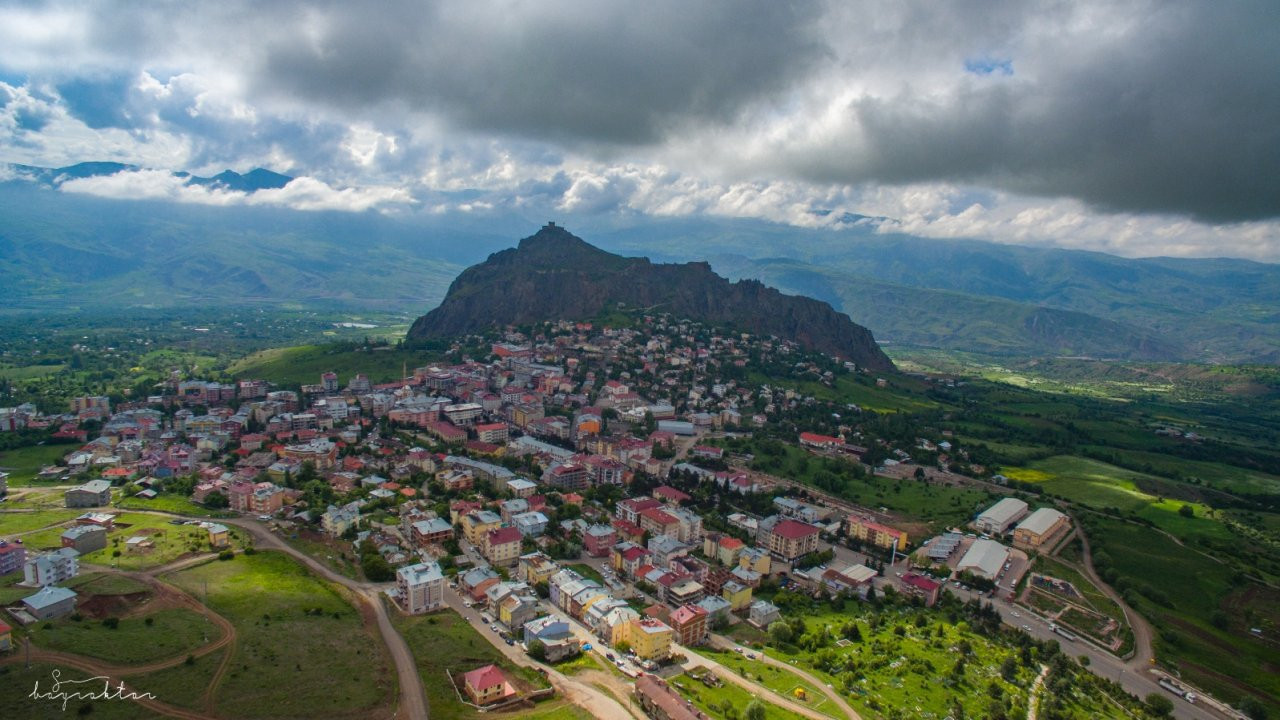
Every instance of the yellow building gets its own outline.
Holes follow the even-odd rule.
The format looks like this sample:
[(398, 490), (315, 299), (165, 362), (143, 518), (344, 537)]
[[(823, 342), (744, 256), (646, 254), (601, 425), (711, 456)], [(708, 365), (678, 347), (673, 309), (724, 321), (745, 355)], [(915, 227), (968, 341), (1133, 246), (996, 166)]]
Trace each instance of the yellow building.
[(738, 566), (744, 569), (751, 570), (763, 576), (769, 575), (771, 568), (771, 560), (770, 555), (766, 552), (757, 548), (749, 548), (742, 551), (738, 557)]
[(518, 576), (531, 586), (539, 583), (548, 582), (551, 576), (561, 568), (548, 556), (541, 552), (537, 552), (519, 557), (519, 569)]
[(501, 517), (493, 512), (484, 510), (465, 514), (461, 519), (461, 524), (464, 536), (472, 545), (479, 547), (488, 532), (498, 529), (502, 523)]
[(209, 542), (212, 547), (221, 548), (229, 546), (230, 544), (229, 532), (227, 527), (221, 524), (215, 523), (205, 523), (204, 526), (208, 533)]
[(1054, 508), (1039, 508), (1024, 519), (1016, 526), (1013, 532), (1013, 543), (1016, 547), (1034, 550), (1039, 549), (1048, 539), (1061, 537), (1060, 533), (1070, 525), (1069, 517)]
[(905, 550), (908, 543), (908, 537), (906, 532), (889, 526), (884, 525), (856, 515), (852, 515), (847, 518), (847, 533), (849, 537), (857, 539), (864, 543), (887, 549), (892, 548), (896, 538), (898, 550)]
[(730, 603), (730, 611), (735, 612), (748, 608), (752, 602), (753, 595), (751, 587), (741, 583), (729, 581), (724, 584), (721, 591), (721, 597), (725, 600)]
[(674, 632), (672, 628), (659, 620), (651, 618), (647, 618), (631, 621), (627, 634), (627, 641), (635, 655), (641, 659), (657, 660), (667, 657), (670, 653)]

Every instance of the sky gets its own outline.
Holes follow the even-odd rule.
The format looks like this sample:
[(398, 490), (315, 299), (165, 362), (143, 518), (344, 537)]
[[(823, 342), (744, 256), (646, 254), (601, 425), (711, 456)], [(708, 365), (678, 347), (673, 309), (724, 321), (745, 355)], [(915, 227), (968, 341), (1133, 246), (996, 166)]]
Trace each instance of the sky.
[[(227, 205), (258, 203), (300, 208), (408, 213), (493, 212), (537, 206), (573, 215), (748, 217), (807, 227), (837, 226), (849, 213), (874, 217), (879, 231), (1102, 251), (1127, 256), (1223, 256), (1280, 262), (1280, 2), (1264, 1), (873, 1), (814, 2), (773, 0), (615, 2), (611, 0), (307, 2), (15, 2), (0, 0), (0, 162), (56, 167), (94, 159), (131, 163), (147, 170), (62, 184), (61, 191)], [(299, 178), (283, 189), (250, 195), (188, 185), (164, 170), (207, 174), (264, 167)]]

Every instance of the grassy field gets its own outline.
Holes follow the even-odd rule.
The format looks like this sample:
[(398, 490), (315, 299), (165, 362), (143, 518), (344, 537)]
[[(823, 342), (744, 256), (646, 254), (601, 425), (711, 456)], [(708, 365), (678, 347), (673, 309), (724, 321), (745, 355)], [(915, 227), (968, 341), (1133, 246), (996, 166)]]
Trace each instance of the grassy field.
[(798, 688), (803, 690), (807, 699), (806, 703), (811, 709), (833, 718), (844, 719), (844, 713), (814, 686), (795, 675), (784, 670), (745, 658), (737, 653), (703, 647), (695, 649), (698, 653), (717, 662), (744, 677), (760, 684), (784, 696), (795, 697), (794, 691)]
[(344, 344), (329, 345), (308, 345), (266, 350), (255, 353), (233, 364), (227, 371), (236, 378), (263, 379), (280, 385), (289, 386), (320, 382), (320, 375), (328, 371), (336, 372), (343, 387), (356, 373), (365, 373), (374, 384), (400, 380), (406, 367), (410, 374), (414, 369), (440, 359), (428, 352), (390, 348), (369, 350), (351, 348)]
[(1249, 583), (1237, 569), (1175, 543), (1150, 528), (1091, 515), (1086, 522), (1093, 547), (1095, 564), (1106, 578), (1106, 568), (1113, 568), (1119, 578), (1113, 583), (1133, 608), (1148, 618), (1157, 629), (1156, 648), (1158, 660), (1180, 671), (1183, 677), (1230, 703), (1245, 694), (1252, 694), (1270, 705), (1273, 713), (1280, 709), (1280, 665), (1272, 648), (1247, 633), (1250, 626), (1280, 627), (1280, 591)]
[(169, 579), (198, 598), (206, 596), (209, 607), (234, 623), (238, 634), (231, 669), (216, 692), (216, 705), (219, 715), (266, 717), (304, 717), (322, 711), (328, 717), (365, 717), (390, 703), (396, 688), (395, 678), (378, 640), (364, 626), (360, 615), (339, 590), (317, 579), (289, 557), (275, 552), (261, 552), (224, 562), (212, 562), (174, 574)]
[(21, 487), (33, 484), (40, 469), (54, 463), (76, 448), (73, 444), (47, 444), (26, 447), (0, 452), (0, 471), (9, 473), (8, 483), (10, 487)]
[(117, 628), (107, 628), (100, 622), (86, 618), (78, 622), (67, 617), (55, 621), (52, 628), (37, 626), (32, 632), (32, 642), (37, 646), (92, 657), (115, 664), (139, 664), (177, 656), (216, 640), (221, 634), (217, 627), (208, 622), (203, 616), (190, 610), (178, 608), (161, 610), (153, 613), (121, 619)]
[[(727, 718), (726, 708), (732, 709), (735, 718), (741, 717), (742, 710), (753, 700), (753, 695), (739, 686), (727, 681), (718, 687), (709, 687), (686, 673), (673, 677), (668, 681), (676, 691), (712, 717), (720, 719)], [(764, 707), (766, 720), (808, 720), (804, 716), (775, 704), (761, 701)]]
[(566, 567), (575, 571), (585, 578), (591, 579), (602, 584), (604, 583), (603, 576), (591, 566), (584, 563), (574, 563)]
[[(100, 565), (112, 565), (124, 569), (139, 570), (163, 565), (189, 554), (211, 552), (206, 530), (197, 526), (171, 524), (169, 519), (161, 516), (125, 512), (117, 516), (115, 528), (108, 533), (108, 543), (105, 548), (82, 555), (81, 562)], [(154, 544), (153, 548), (134, 551), (126, 550), (127, 539), (140, 535), (148, 537)], [(45, 531), (31, 536), (31, 543), (39, 542), (41, 546), (57, 545), (58, 541), (55, 531)], [(242, 548), (245, 542), (243, 531), (231, 528), (232, 547)]]
[[(0, 511), (0, 537), (8, 538), (21, 533), (28, 533), (49, 527), (65, 523), (85, 512), (78, 509), (62, 509), (60, 510), (11, 511)], [(24, 538), (24, 543), (30, 543), (29, 539)]]
[(221, 649), (207, 655), (193, 659), (190, 665), (184, 663), (156, 672), (129, 678), (130, 685), (141, 691), (150, 692), (163, 702), (185, 708), (199, 708), (205, 691), (226, 654), (227, 649)]
[[(393, 621), (413, 652), (427, 695), (433, 720), (473, 719), (492, 716), (477, 712), (459, 701), (445, 670), (455, 673), (464, 672), (492, 663), (497, 665), (512, 678), (537, 687), (547, 687), (547, 682), (541, 675), (527, 668), (516, 668), (467, 622), (455, 613), (448, 611), (425, 616), (408, 617), (393, 613)], [(539, 712), (557, 712), (555, 705), (539, 704)], [(564, 705), (564, 701), (556, 700), (555, 704)], [(522, 711), (519, 717), (527, 717)]]
[[(94, 692), (102, 690), (102, 681), (81, 684), (72, 682), (87, 679), (90, 674), (78, 670), (37, 663), (28, 669), (24, 664), (18, 663), (0, 667), (0, 717), (28, 720), (64, 720), (69, 717), (86, 715), (107, 720), (149, 720), (162, 717), (129, 700), (89, 700), (73, 699), (68, 702), (64, 712), (61, 700), (31, 699), (30, 694), (38, 681), (41, 692), (49, 692), (52, 682), (51, 672), (57, 669), (61, 674), (61, 690), (65, 692)], [(141, 686), (135, 686), (129, 681), (126, 686), (137, 693), (147, 691)]]
[(911, 377), (895, 375), (886, 378), (888, 385), (882, 389), (875, 384), (875, 378), (859, 375), (843, 375), (836, 378), (833, 387), (814, 380), (772, 379), (762, 373), (748, 373), (748, 382), (755, 384), (767, 384), (775, 387), (792, 389), (804, 395), (812, 395), (815, 399), (855, 404), (862, 408), (882, 413), (913, 412), (935, 409), (940, 405), (924, 395), (927, 384)]
[(122, 498), (115, 503), (115, 507), (125, 509), (150, 510), (203, 518), (234, 517), (235, 513), (214, 511), (193, 502), (188, 497), (172, 494), (163, 493), (152, 499), (145, 499), (134, 496)]

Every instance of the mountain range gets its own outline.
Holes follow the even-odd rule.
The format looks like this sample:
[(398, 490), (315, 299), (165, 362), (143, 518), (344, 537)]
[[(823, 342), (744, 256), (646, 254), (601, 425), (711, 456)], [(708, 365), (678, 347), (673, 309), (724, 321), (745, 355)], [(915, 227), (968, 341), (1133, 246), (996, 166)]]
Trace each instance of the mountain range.
[[(807, 229), (747, 219), (572, 216), (553, 207), (533, 206), (487, 212), (354, 212), (298, 210), (260, 205), (215, 206), (159, 200), (111, 199), (59, 189), (69, 179), (108, 175), (137, 168), (116, 163), (84, 163), (62, 168), (14, 166), (0, 185), (0, 276), (4, 277), (5, 311), (116, 307), (322, 302), (419, 314), (441, 302), (454, 276), (551, 217), (569, 224), (603, 250), (665, 262), (704, 261), (729, 280), (756, 279), (783, 292), (822, 299), (870, 329), (881, 344), (934, 347), (1018, 356), (1080, 356), (1143, 360), (1280, 363), (1280, 265), (1225, 259), (1122, 258), (1099, 253), (957, 240), (935, 240), (885, 232), (883, 218), (844, 217), (836, 230)], [(241, 174), (229, 171), (208, 177), (174, 173), (194, 184), (210, 184), (247, 193), (284, 187), (292, 178), (260, 169)], [(457, 204), (477, 193), (445, 197)]]
[(451, 336), (549, 320), (587, 320), (620, 307), (667, 313), (701, 322), (795, 341), (808, 349), (824, 352), (872, 370), (892, 370), (893, 364), (874, 341), (871, 333), (825, 303), (808, 297), (785, 295), (754, 280), (731, 282), (713, 272), (707, 263), (655, 264), (646, 258), (624, 257), (598, 249), (560, 227), (549, 223), (535, 234), (520, 241), (518, 247), (503, 250), (462, 272), (450, 287), (442, 304), (414, 322), (407, 335), (409, 340)]

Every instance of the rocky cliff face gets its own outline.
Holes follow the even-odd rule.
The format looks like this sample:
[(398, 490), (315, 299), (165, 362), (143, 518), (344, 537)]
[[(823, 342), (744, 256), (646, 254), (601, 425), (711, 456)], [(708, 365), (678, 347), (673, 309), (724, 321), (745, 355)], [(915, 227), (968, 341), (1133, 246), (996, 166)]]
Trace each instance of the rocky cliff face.
[(795, 341), (805, 347), (855, 362), (860, 367), (875, 370), (893, 369), (892, 363), (876, 344), (871, 333), (825, 303), (807, 297), (787, 296), (752, 279), (733, 283), (715, 274), (707, 263), (655, 264), (644, 258), (627, 258), (602, 251), (559, 227), (550, 224), (512, 249), (501, 251), (458, 275), (440, 306), (415, 321), (408, 334), (408, 340), (458, 335), (509, 325), (561, 319), (588, 319), (617, 305), (660, 312)]

